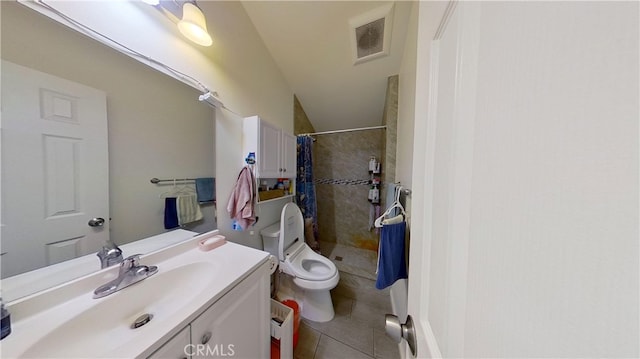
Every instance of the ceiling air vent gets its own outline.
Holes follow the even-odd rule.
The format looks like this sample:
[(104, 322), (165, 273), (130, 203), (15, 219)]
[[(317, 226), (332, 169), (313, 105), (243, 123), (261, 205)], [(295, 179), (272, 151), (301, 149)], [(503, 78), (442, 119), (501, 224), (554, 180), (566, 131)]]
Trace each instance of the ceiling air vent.
[(350, 19), (349, 21), (354, 65), (377, 58), (388, 55), (390, 45), (392, 24), (393, 4), (388, 5), (377, 8), (359, 16)]

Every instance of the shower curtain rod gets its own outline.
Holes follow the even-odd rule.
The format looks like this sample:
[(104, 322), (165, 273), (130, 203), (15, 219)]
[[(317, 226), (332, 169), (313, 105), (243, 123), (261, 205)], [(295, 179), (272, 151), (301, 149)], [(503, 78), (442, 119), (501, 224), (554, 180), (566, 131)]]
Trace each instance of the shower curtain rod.
[(317, 135), (330, 134), (347, 132), (360, 131), (379, 129), (386, 129), (386, 125), (381, 125), (383, 126), (378, 126), (368, 127), (349, 129), (339, 130), (327, 131), (311, 133), (307, 133), (299, 134), (299, 136), (308, 136)]

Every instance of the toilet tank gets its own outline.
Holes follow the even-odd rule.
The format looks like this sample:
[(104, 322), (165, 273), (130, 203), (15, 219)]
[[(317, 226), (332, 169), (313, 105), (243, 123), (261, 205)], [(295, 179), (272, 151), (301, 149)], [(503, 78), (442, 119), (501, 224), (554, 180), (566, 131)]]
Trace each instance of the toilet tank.
[(273, 255), (277, 258), (279, 258), (278, 250), (280, 231), (280, 221), (266, 227), (260, 231), (263, 243), (264, 251), (268, 252)]

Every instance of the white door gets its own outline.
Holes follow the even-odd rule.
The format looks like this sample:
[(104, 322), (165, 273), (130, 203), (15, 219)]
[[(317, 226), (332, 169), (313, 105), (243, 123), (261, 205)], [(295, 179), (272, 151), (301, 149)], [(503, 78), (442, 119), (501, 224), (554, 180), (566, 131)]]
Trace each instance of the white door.
[[(639, 19), (637, 2), (462, 2), (449, 5), (434, 37), (419, 39), (418, 80), (430, 79), (416, 86), (416, 134), (425, 144), (415, 141), (408, 310), (416, 327), (418, 357), (638, 357), (638, 217)], [(417, 110), (425, 93), (429, 103), (427, 115)], [(429, 51), (421, 51), (420, 46), (431, 46)]]
[[(10, 276), (97, 251), (109, 237), (108, 157), (106, 95), (101, 91), (2, 60), (2, 234), (2, 277)], [(88, 225), (93, 218), (105, 219), (103, 225)]]
[[(470, 176), (473, 146), (473, 117), (468, 105), (474, 103), (475, 59), (477, 44), (477, 31), (473, 31), (477, 26), (478, 6), (471, 4), (464, 6), (451, 2), (435, 41), (425, 41), (430, 47), (430, 68), (422, 70), (430, 72), (429, 93), (429, 112), (420, 124), (416, 119), (417, 131), (427, 135), (418, 142), (425, 154), (415, 157), (416, 161), (423, 161), (415, 170), (413, 182), (423, 188), (414, 192), (412, 203), (412, 238), (419, 238), (411, 241), (408, 312), (412, 316), (417, 333), (417, 356), (421, 358), (432, 357), (463, 357), (461, 337), (457, 335), (464, 320), (466, 269), (466, 246), (468, 239), (465, 225), (469, 220), (469, 196)], [(463, 46), (465, 50), (465, 62), (460, 61)]]

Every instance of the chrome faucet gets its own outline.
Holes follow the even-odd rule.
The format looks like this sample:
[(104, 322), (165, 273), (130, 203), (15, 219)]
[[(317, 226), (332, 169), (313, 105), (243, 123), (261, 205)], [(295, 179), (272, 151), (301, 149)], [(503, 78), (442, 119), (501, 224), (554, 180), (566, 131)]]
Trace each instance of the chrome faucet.
[(113, 242), (109, 239), (107, 242), (97, 254), (100, 259), (101, 265), (101, 269), (103, 269), (122, 262), (123, 260), (122, 250)]
[(120, 267), (119, 274), (117, 278), (97, 288), (94, 292), (93, 298), (96, 299), (109, 295), (138, 282), (141, 281), (158, 272), (158, 266), (153, 266), (139, 265), (140, 254), (136, 254), (126, 258), (121, 262)]

